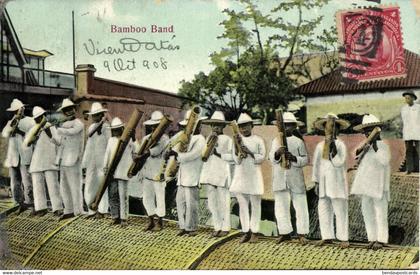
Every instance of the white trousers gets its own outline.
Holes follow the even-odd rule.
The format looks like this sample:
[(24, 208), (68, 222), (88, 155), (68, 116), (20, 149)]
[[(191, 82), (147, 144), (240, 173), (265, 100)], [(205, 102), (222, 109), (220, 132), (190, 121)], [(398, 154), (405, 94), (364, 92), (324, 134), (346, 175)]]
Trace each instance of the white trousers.
[(291, 219), (290, 206), (291, 202), (292, 202), (296, 215), (296, 226), (298, 234), (309, 234), (309, 217), (307, 201), (306, 194), (304, 193), (300, 194), (294, 193), (289, 190), (285, 190), (281, 191), (274, 191), (275, 205), (275, 215), (276, 217), (278, 230), (280, 235), (290, 234), (293, 230)]
[(148, 216), (158, 215), (160, 217), (164, 217), (166, 212), (165, 203), (165, 192), (166, 182), (159, 182), (144, 178), (143, 181), (143, 204), (146, 210)]
[(34, 202), (34, 206), (36, 211), (47, 209), (47, 201), (46, 190), (45, 186), (47, 185), (49, 195), (53, 211), (59, 210), (63, 210), (62, 198), (61, 200), (60, 189), (58, 179), (58, 171), (48, 170), (49, 171), (37, 172), (32, 173), (33, 188)]
[(207, 190), (208, 206), (210, 211), (212, 215), (213, 225), (215, 231), (228, 231), (231, 229), (230, 216), (230, 207), (231, 199), (229, 190), (225, 187), (221, 187), (208, 184), (207, 186)]
[(75, 215), (84, 214), (83, 208), (82, 185), (82, 180), (81, 173), (79, 165), (74, 165), (76, 166), (64, 167), (65, 166), (60, 167), (60, 190), (64, 205), (64, 214), (74, 213)]
[(114, 179), (110, 184), (108, 188), (109, 190), (109, 199), (110, 209), (111, 215), (113, 219), (119, 218), (123, 220), (128, 220), (129, 209), (128, 186), (128, 180)]
[(361, 196), (361, 207), (365, 225), (368, 239), (369, 242), (377, 241), (383, 243), (388, 243), (388, 201), (385, 195), (381, 198), (383, 199), (378, 199), (366, 196)]
[[(94, 200), (98, 191), (101, 179), (103, 178), (103, 173), (98, 169), (87, 169), (86, 176), (84, 195), (84, 199), (88, 207), (88, 214), (91, 215), (95, 214), (95, 211), (91, 210), (89, 207)], [(108, 212), (109, 205), (108, 196), (108, 189), (106, 189), (98, 206), (98, 212), (103, 214)]]
[(188, 231), (194, 231), (198, 229), (198, 223), (199, 215), (198, 217), (199, 202), (200, 198), (199, 197), (199, 190), (198, 186), (190, 187), (178, 186), (177, 189), (176, 199), (177, 209), (178, 216), (179, 228)]
[[(349, 233), (348, 201), (347, 199), (334, 199), (327, 197), (319, 198), (318, 206), (318, 210), (320, 227), (321, 235), (322, 239), (334, 239), (336, 238), (341, 241), (348, 241)], [(336, 234), (334, 234), (334, 216), (335, 214), (336, 226)]]
[(16, 203), (21, 204), (25, 203), (26, 204), (33, 204), (33, 188), (32, 184), (31, 177), (28, 171), (28, 167), (24, 165), (21, 165), (17, 167), (9, 167), (9, 174), (11, 182), (12, 197), (13, 197)]
[[(258, 233), (259, 231), (261, 216), (261, 195), (253, 195), (238, 193), (236, 193), (236, 197), (238, 201), (239, 207), (241, 227), (243, 232), (248, 232), (250, 229), (254, 233)], [(249, 204), (251, 204), (251, 215), (250, 213)]]

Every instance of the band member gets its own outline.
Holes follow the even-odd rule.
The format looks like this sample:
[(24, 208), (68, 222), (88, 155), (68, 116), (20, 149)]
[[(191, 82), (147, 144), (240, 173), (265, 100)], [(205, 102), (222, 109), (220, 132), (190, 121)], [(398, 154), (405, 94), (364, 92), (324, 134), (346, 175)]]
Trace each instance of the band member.
[[(236, 165), (235, 168), (230, 191), (235, 194), (239, 204), (240, 212), (241, 229), (244, 234), (240, 241), (241, 243), (248, 242), (256, 242), (258, 238), (257, 234), (259, 231), (261, 216), (261, 198), (264, 192), (263, 177), (261, 168), (261, 164), (265, 158), (266, 154), (266, 150), (264, 141), (260, 136), (252, 135), (253, 121), (248, 114), (242, 113), (239, 117), (237, 123), (239, 127), (241, 144), (239, 145), (242, 152), (239, 152), (237, 146), (233, 146), (233, 150), (232, 154)], [(249, 209), (249, 204), (251, 204), (251, 216)], [(244, 153), (244, 157), (240, 156)]]
[[(231, 201), (229, 189), (231, 178), (229, 163), (222, 158), (226, 154), (231, 154), (231, 138), (223, 134), (223, 129), (226, 125), (225, 117), (223, 113), (216, 110), (209, 120), (205, 120), (201, 123), (211, 125), (212, 133), (207, 139), (207, 145), (204, 151), (202, 158), (204, 162), (200, 179), (200, 183), (207, 185), (207, 190), (208, 206), (212, 216), (214, 231), (212, 234), (213, 237), (221, 237), (226, 236), (229, 232), (231, 227), (230, 220), (230, 203)], [(214, 149), (210, 148), (212, 145)]]
[[(31, 164), (28, 171), (31, 173), (33, 184), (35, 215), (40, 216), (47, 214), (47, 199), (45, 187), (45, 182), (47, 186), (53, 212), (55, 216), (61, 216), (63, 213), (63, 205), (60, 193), (60, 190), (58, 178), (58, 167), (55, 163), (57, 153), (57, 149), (60, 141), (57, 132), (56, 128), (46, 121), (45, 110), (39, 106), (35, 106), (33, 110), (33, 118), (37, 124), (27, 133), (31, 133), (38, 125), (45, 123), (39, 133), (37, 140), (34, 141), (34, 150), (32, 156)], [(29, 138), (27, 134), (25, 141)]]
[[(159, 173), (163, 157), (163, 151), (169, 140), (170, 139), (165, 133), (156, 144), (156, 145), (149, 149), (149, 152), (145, 153), (149, 155), (142, 169), (143, 185), (143, 203), (150, 221), (146, 227), (146, 231), (152, 230), (155, 231), (160, 231), (163, 227), (163, 218), (166, 212), (165, 199), (165, 193), (166, 181), (156, 181), (155, 176)], [(154, 111), (151, 115), (150, 119), (144, 122), (146, 135), (142, 140), (141, 143), (147, 142), (153, 132), (163, 118), (163, 114), (159, 111)], [(155, 222), (155, 215), (157, 219)]]
[[(132, 155), (134, 147), (132, 140), (130, 140), (115, 171), (111, 182), (108, 187), (109, 204), (110, 208), (111, 216), (114, 225), (119, 224), (123, 227), (128, 225), (128, 214), (129, 210), (128, 199), (128, 181), (129, 179), (127, 175), (129, 167), (132, 162)], [(122, 121), (118, 117), (114, 117), (111, 123), (111, 132), (112, 136), (108, 141), (105, 153), (104, 164), (104, 171), (106, 174), (106, 170), (118, 145), (118, 140), (121, 136), (125, 127)]]
[[(201, 120), (206, 118), (201, 117), (196, 126), (195, 132), (191, 135), (187, 150), (186, 152), (178, 152), (172, 149), (166, 157), (174, 156), (179, 163), (179, 167), (177, 183), (178, 187), (177, 191), (176, 200), (180, 233), (179, 231), (178, 236), (186, 235), (193, 236), (197, 235), (198, 224), (199, 194), (199, 181), (203, 162), (201, 158), (201, 154), (205, 145), (205, 138), (200, 134), (201, 130)], [(184, 120), (178, 123), (185, 128), (191, 113), (190, 109), (185, 115)]]
[(67, 219), (84, 213), (83, 208), (82, 186), (81, 163), (83, 151), (84, 133), (84, 125), (80, 120), (76, 118), (76, 105), (71, 100), (67, 98), (63, 100), (61, 107), (57, 110), (62, 112), (65, 117), (65, 121), (57, 128), (57, 132), (61, 138), (57, 156), (56, 163), (60, 168), (60, 191), (64, 205), (64, 212), (60, 219)]
[[(108, 111), (98, 102), (94, 102), (91, 107), (91, 111), (87, 114), (91, 116), (93, 122), (88, 129), (86, 146), (83, 157), (81, 166), (86, 177), (85, 184), (84, 197), (85, 201), (88, 206), (92, 203), (99, 188), (100, 180), (103, 176), (103, 166), (104, 162), (103, 160), (108, 140), (111, 136), (110, 126), (104, 114)], [(92, 217), (101, 218), (104, 214), (108, 212), (109, 205), (108, 200), (108, 193), (106, 190), (99, 204), (97, 213), (91, 209), (88, 209), (88, 218)]]
[[(325, 140), (317, 144), (314, 154), (312, 179), (315, 183), (317, 193), (319, 198), (318, 205), (318, 209), (320, 228), (322, 240), (318, 242), (318, 246), (327, 243), (331, 243), (333, 239), (337, 238), (341, 243), (341, 247), (349, 247), (348, 236), (348, 186), (346, 176), (346, 162), (347, 150), (344, 142), (337, 138), (339, 130), (343, 130), (349, 127), (350, 123), (345, 120), (340, 119), (334, 114), (329, 113), (325, 118), (317, 120), (314, 124), (315, 128), (325, 132)], [(336, 233), (334, 233), (334, 214), (336, 219)]]
[(418, 99), (417, 98), (413, 91), (406, 91), (403, 95), (407, 104), (403, 106), (401, 110), (401, 114), (403, 125), (403, 138), (405, 142), (406, 152), (406, 170), (407, 174), (414, 172), (419, 172), (419, 165), (420, 143), (420, 105), (413, 102)]
[(32, 118), (24, 116), (24, 112), (25, 108), (23, 103), (17, 99), (13, 99), (10, 106), (6, 111), (13, 113), (14, 117), (8, 121), (2, 131), (2, 135), (4, 138), (8, 138), (8, 146), (6, 159), (4, 163), (5, 167), (9, 168), (9, 177), (10, 175), (12, 193), (14, 201), (19, 205), (19, 214), (33, 204), (33, 195), (32, 184), (29, 172), (28, 171), (32, 155), (32, 146), (27, 147), (23, 145), (23, 140), (26, 132), (30, 130), (35, 123)]
[[(307, 152), (303, 140), (293, 135), (293, 134), (299, 123), (293, 113), (285, 112), (283, 115), (283, 119), (287, 144), (287, 151), (284, 147), (280, 147), (280, 142), (278, 137), (273, 139), (270, 152), (269, 157), (273, 165), (272, 169), (273, 173), (272, 183), (275, 202), (275, 213), (279, 235), (278, 243), (291, 239), (291, 234), (293, 230), (290, 211), (290, 202), (292, 201), (296, 216), (296, 227), (299, 240), (303, 245), (307, 243), (305, 235), (309, 233), (309, 217), (303, 168), (308, 162)], [(287, 160), (288, 168), (284, 168), (280, 165), (282, 154)]]
[[(367, 234), (369, 243), (369, 247), (375, 250), (381, 248), (384, 244), (388, 242), (388, 203), (390, 199), (390, 162), (391, 156), (389, 146), (382, 141), (379, 132), (377, 138), (373, 139), (371, 143), (365, 144), (356, 153), (359, 157), (360, 163), (358, 166), (354, 181), (351, 189), (351, 193), (360, 196), (361, 200), (361, 207)], [(379, 127), (383, 124), (372, 114), (363, 116), (363, 123), (353, 128), (354, 130), (363, 132), (368, 138), (376, 126)]]

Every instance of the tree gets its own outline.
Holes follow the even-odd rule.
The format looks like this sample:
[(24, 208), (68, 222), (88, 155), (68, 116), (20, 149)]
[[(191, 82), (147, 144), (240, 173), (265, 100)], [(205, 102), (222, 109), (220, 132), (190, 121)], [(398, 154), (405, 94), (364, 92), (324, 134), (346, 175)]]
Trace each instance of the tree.
[[(303, 11), (316, 7), (320, 7), (329, 0), (295, 0), (283, 2), (274, 8), (267, 14), (263, 14), (252, 0), (237, 0), (243, 5), (243, 10), (239, 11), (226, 9), (222, 12), (227, 15), (227, 19), (220, 23), (224, 28), (224, 33), (217, 38), (227, 40), (226, 46), (219, 51), (210, 54), (211, 62), (214, 67), (208, 74), (201, 72), (196, 75), (192, 81), (181, 81), (180, 95), (201, 105), (211, 112), (218, 110), (224, 111), (228, 119), (236, 119), (241, 112), (248, 112), (263, 117), (263, 122), (267, 122), (274, 117), (274, 110), (280, 107), (285, 108), (290, 100), (295, 97), (291, 92), (296, 82), (292, 75), (308, 75), (306, 63), (299, 65), (293, 58), (296, 54), (316, 49), (321, 50), (326, 48), (315, 43), (312, 37), (315, 35), (315, 30), (322, 20), (322, 15), (312, 20), (303, 19)], [(294, 10), (298, 13), (298, 20), (296, 24), (282, 20), (282, 13)], [(278, 57), (278, 50), (287, 50), (288, 54), (282, 61)], [(261, 35), (262, 30), (276, 34), (270, 36), (264, 41)], [(326, 37), (324, 33), (322, 37), (326, 43), (330, 37)]]

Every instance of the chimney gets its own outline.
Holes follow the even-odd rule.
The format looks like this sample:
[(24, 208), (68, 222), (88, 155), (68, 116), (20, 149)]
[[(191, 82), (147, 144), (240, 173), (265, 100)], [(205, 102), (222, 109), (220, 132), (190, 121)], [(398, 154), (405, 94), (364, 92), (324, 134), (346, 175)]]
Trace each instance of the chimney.
[(75, 96), (78, 97), (82, 97), (89, 93), (91, 90), (93, 84), (94, 78), (94, 74), (96, 70), (93, 64), (79, 64), (76, 68), (76, 72), (77, 88)]

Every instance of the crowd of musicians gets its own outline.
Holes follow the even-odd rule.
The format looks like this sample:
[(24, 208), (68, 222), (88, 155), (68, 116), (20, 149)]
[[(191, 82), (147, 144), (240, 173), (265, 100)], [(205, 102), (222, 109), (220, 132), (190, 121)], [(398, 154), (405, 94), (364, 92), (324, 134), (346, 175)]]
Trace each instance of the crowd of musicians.
[[(32, 216), (43, 216), (48, 212), (47, 199), (48, 194), (53, 214), (61, 220), (84, 214), (88, 218), (100, 218), (110, 212), (113, 225), (128, 226), (128, 183), (131, 177), (140, 176), (142, 184), (137, 187), (143, 189), (143, 204), (148, 216), (146, 231), (160, 231), (164, 227), (166, 183), (170, 177), (177, 179), (176, 203), (179, 229), (178, 235), (192, 236), (197, 235), (200, 185), (205, 187), (213, 223), (212, 237), (227, 236), (231, 228), (230, 214), (231, 196), (235, 197), (239, 205), (239, 216), (243, 235), (239, 242), (257, 242), (261, 216), (261, 200), (264, 190), (261, 163), (268, 158), (272, 165), (272, 185), (275, 202), (275, 215), (279, 234), (278, 244), (296, 237), (302, 245), (307, 243), (306, 236), (309, 232), (309, 215), (303, 169), (308, 163), (309, 159), (304, 140), (294, 134), (301, 123), (292, 113), (278, 111), (274, 124), (278, 126), (279, 135), (273, 139), (270, 148), (266, 148), (263, 138), (253, 133), (254, 120), (244, 112), (234, 121), (228, 122), (221, 111), (215, 111), (210, 118), (201, 115), (202, 110), (197, 106), (186, 112), (184, 119), (178, 122), (179, 132), (171, 137), (164, 133), (171, 121), (169, 117), (159, 111), (149, 114), (143, 125), (146, 135), (140, 140), (135, 140), (135, 130), (128, 131), (130, 137), (125, 140), (128, 125), (117, 117), (111, 118), (102, 104), (94, 102), (89, 113), (92, 123), (85, 133), (84, 123), (76, 117), (76, 106), (70, 99), (64, 99), (59, 110), (65, 118), (58, 123), (47, 122), (47, 112), (39, 106), (33, 106), (32, 118), (24, 115), (25, 104), (15, 98), (7, 110), (14, 115), (4, 128), (1, 135), (9, 140), (5, 166), (9, 168), (13, 198), (19, 206), (19, 214), (33, 205)], [(339, 133), (350, 126), (349, 122), (330, 113), (314, 122), (314, 127), (323, 132), (325, 137), (316, 147), (312, 160), (312, 178), (318, 198), (318, 209), (320, 230), (322, 238), (317, 244), (322, 245), (338, 240), (342, 247), (349, 247), (349, 222), (348, 203), (349, 193), (359, 197), (369, 244), (372, 249), (378, 249), (388, 242), (388, 205), (390, 198), (390, 148), (381, 138), (382, 122), (373, 114), (364, 114), (362, 123), (352, 128), (367, 137), (354, 153), (358, 163), (356, 173), (349, 191), (346, 173), (347, 148), (345, 144), (339, 137)], [(413, 92), (405, 92), (404, 96), (407, 103), (402, 109), (403, 133), (406, 143), (407, 173), (418, 171), (418, 161), (420, 133), (420, 107), (414, 103), (416, 96)], [(206, 139), (200, 132), (203, 124), (210, 125), (212, 132)], [(296, 236), (292, 236), (291, 206), (295, 209)], [(229, 137), (223, 133), (224, 127), (231, 127), (233, 135)], [(84, 202), (88, 207), (88, 212), (83, 208)], [(83, 178), (85, 183), (84, 193), (82, 187)]]

